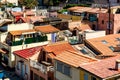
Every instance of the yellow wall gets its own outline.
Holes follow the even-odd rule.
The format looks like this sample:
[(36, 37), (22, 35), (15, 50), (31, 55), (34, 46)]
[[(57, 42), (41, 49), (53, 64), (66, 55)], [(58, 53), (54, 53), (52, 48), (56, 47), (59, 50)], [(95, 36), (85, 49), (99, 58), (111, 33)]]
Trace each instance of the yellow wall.
[(88, 73), (82, 70), (80, 70), (80, 80), (84, 80), (84, 74), (87, 73), (89, 78), (87, 79), (91, 80), (91, 76), (95, 77), (96, 79), (99, 80), (100, 80), (100, 79), (96, 77), (95, 76)]
[(63, 19), (72, 20), (74, 21), (81, 20), (81, 17), (80, 16), (76, 16), (63, 14), (58, 14), (58, 17)]
[(87, 73), (88, 75), (88, 80), (91, 80), (91, 76), (95, 77), (97, 80), (116, 80), (116, 78), (115, 77), (107, 79), (103, 79), (96, 77), (96, 76), (86, 72), (87, 71), (81, 70), (80, 71), (80, 80), (84, 80), (84, 74)]

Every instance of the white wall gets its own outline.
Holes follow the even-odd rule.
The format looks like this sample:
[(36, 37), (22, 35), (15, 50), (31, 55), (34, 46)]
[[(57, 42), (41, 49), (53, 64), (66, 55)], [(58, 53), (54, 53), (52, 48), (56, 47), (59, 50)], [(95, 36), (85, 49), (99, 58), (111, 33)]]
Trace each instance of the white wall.
[(12, 24), (8, 25), (8, 31), (13, 31), (20, 30), (24, 30), (33, 29), (33, 25), (32, 27), (31, 24), (25, 23), (21, 23), (23, 24)]
[(104, 31), (93, 31), (95, 32), (91, 32), (85, 33), (86, 39), (90, 39), (100, 37), (102, 37), (106, 35), (106, 32)]
[(42, 10), (37, 10), (38, 15), (41, 16), (47, 16), (48, 12), (47, 13), (47, 9), (40, 9)]
[[(47, 45), (48, 43), (48, 41), (43, 42), (35, 43), (20, 45), (18, 46), (11, 46), (11, 53), (13, 53), (15, 51), (24, 49), (34, 47), (38, 46)], [(11, 54), (11, 61), (14, 61), (15, 59), (14, 55)]]
[(57, 71), (55, 73), (55, 77), (60, 80), (80, 80), (80, 73), (79, 69), (73, 68), (72, 66), (71, 71), (72, 76), (70, 77), (67, 76), (62, 73), (61, 73)]
[(7, 2), (15, 4), (17, 7), (18, 5), (18, 0), (1, 0), (1, 2), (3, 2), (7, 1)]
[[(21, 76), (21, 71), (22, 71), (21, 67), (18, 71), (17, 66), (18, 61), (22, 60), (23, 62), (24, 60), (24, 66), (28, 69), (27, 70), (25, 69), (27, 72), (24, 72), (28, 74), (28, 80), (30, 79), (30, 69), (29, 60), (26, 60), (23, 58), (16, 56), (16, 60), (15, 65), (16, 63), (15, 70), (17, 75), (20, 76)], [(24, 73), (23, 75), (25, 75)], [(28, 67), (26, 67), (26, 66), (27, 66)], [(24, 78), (24, 77), (23, 76), (23, 78)]]
[(76, 21), (72, 22), (73, 21), (69, 22), (68, 26), (71, 30), (71, 28), (75, 28), (76, 26), (78, 29), (81, 23), (81, 21)]
[(108, 0), (112, 3), (117, 3), (117, 0)]
[(39, 42), (35, 43), (27, 44), (15, 46), (9, 46), (6, 44), (0, 42), (0, 48), (4, 48), (8, 50), (9, 52), (9, 67), (12, 67), (10, 68), (14, 67), (15, 56), (13, 54), (14, 51), (20, 50), (24, 49), (38, 46), (46, 45), (50, 42), (46, 41), (45, 42), (41, 42), (37, 43)]
[(6, 31), (5, 33), (1, 33), (0, 36), (0, 42), (4, 42), (8, 34)]
[(48, 41), (51, 41), (51, 34), (46, 34), (48, 38)]

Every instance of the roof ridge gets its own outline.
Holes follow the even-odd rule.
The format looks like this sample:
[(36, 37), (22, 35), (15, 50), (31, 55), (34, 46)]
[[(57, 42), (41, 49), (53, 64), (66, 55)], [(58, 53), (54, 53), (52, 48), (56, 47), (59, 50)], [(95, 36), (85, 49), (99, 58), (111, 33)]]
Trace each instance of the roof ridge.
[(35, 27), (39, 27), (50, 26), (55, 27), (49, 24), (47, 25), (46, 25), (34, 26)]
[(46, 46), (50, 46), (57, 45), (66, 43), (70, 44), (66, 41), (62, 41), (60, 42), (50, 43)]
[(77, 52), (68, 50), (66, 50), (64, 51), (70, 52), (79, 56), (80, 56), (90, 59), (98, 61), (98, 59), (87, 56), (82, 54), (78, 54)]

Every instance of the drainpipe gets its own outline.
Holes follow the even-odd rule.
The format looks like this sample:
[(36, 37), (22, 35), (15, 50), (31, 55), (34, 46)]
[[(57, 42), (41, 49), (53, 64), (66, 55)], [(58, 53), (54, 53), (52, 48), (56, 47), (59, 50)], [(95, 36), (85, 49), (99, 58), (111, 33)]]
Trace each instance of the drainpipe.
[(108, 34), (110, 34), (111, 29), (110, 25), (111, 26), (110, 13), (111, 13), (110, 6), (110, 0), (108, 0), (108, 15), (109, 13), (108, 20), (108, 29), (109, 27), (108, 31), (109, 29)]

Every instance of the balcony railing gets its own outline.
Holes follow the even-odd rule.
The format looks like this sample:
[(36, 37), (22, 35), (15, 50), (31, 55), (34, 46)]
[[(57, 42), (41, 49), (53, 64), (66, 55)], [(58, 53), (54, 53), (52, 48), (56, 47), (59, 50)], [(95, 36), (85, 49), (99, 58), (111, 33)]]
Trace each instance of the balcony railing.
[(72, 36), (74, 37), (68, 37), (68, 40), (70, 44), (77, 44), (79, 42), (77, 36)]
[(40, 71), (45, 74), (47, 73), (47, 66), (44, 65), (32, 60), (30, 60), (30, 66), (39, 70)]
[(26, 38), (25, 40), (25, 44), (35, 43), (36, 42), (42, 42), (47, 41), (47, 36), (38, 36), (40, 37), (30, 38)]
[(31, 38), (27, 38), (24, 40), (12, 41), (6, 41), (6, 43), (10, 46), (16, 46), (24, 44), (29, 44), (34, 43), (47, 41), (47, 39), (48, 41), (47, 36), (38, 36), (40, 37)]
[(44, 64), (39, 63), (33, 60), (30, 60), (30, 66), (34, 68), (39, 70), (40, 71), (44, 74), (47, 74), (47, 71), (54, 71), (54, 70), (53, 66), (49, 65), (50, 66), (47, 66)]

